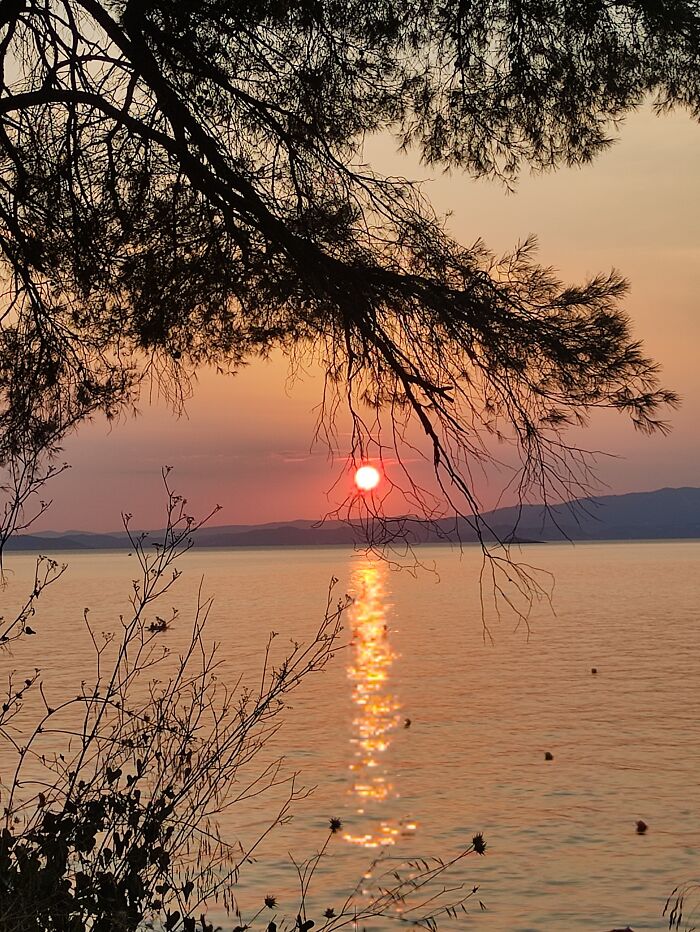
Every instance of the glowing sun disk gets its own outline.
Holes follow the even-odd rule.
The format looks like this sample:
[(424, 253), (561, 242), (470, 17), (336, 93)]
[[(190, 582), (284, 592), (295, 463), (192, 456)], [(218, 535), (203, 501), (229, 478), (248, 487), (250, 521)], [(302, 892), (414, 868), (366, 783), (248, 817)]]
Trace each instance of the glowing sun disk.
[(357, 487), (360, 491), (371, 491), (376, 488), (380, 481), (381, 477), (379, 472), (374, 466), (366, 465), (357, 469), (354, 479)]

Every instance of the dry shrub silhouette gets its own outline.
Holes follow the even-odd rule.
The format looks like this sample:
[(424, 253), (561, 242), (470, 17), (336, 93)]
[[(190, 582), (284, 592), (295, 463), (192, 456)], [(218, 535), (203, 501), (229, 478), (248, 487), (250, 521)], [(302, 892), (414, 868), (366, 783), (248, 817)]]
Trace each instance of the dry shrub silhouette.
[[(379, 859), (371, 866), (372, 884), (364, 878), (341, 903), (319, 905), (321, 894), (311, 884), (341, 822), (331, 818), (327, 840), (314, 856), (293, 860), (300, 884), (297, 901), (279, 905), (271, 895), (257, 910), (243, 903), (246, 873), (257, 869), (252, 854), (274, 829), (287, 821), (296, 802), (306, 795), (297, 775), (285, 771), (282, 759), (260, 753), (271, 746), (291, 694), (328, 665), (337, 649), (349, 598), (336, 599), (331, 585), (324, 614), (312, 638), (283, 650), (272, 633), (257, 670), (233, 682), (222, 674), (217, 645), (207, 642), (206, 625), (212, 602), (200, 592), (188, 639), (179, 654), (167, 647), (168, 630), (184, 623), (175, 612), (165, 617), (156, 613), (181, 574), (175, 563), (190, 547), (201, 524), (187, 514), (185, 501), (171, 490), (166, 469), (167, 521), (159, 538), (129, 532), (131, 516), (124, 515), (139, 573), (133, 584), (130, 612), (120, 618), (116, 631), (99, 635), (84, 609), (85, 631), (93, 646), (94, 667), (73, 696), (54, 701), (39, 668), (23, 674), (12, 669), (14, 650), (41, 641), (40, 599), (67, 569), (46, 557), (38, 557), (33, 588), (20, 610), (2, 621), (0, 659), (8, 677), (0, 713), (0, 798), (4, 811), (0, 836), (0, 931), (8, 932), (135, 932), (148, 924), (171, 932), (214, 929), (206, 914), (213, 906), (235, 917), (236, 928), (306, 932), (313, 926), (329, 931), (380, 916), (402, 916), (432, 930), (440, 918), (460, 916), (477, 891), (452, 877), (467, 854), (485, 852), (481, 835), (450, 861)], [(283, 790), (283, 802), (247, 847), (222, 835), (218, 819), (244, 801)], [(22, 525), (22, 509), (5, 511)]]

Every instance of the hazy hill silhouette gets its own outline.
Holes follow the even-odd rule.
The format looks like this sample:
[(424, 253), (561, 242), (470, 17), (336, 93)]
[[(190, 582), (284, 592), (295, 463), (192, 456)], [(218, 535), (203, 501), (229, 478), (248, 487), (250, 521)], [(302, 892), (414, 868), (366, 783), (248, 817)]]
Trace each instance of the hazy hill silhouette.
[[(657, 491), (585, 498), (554, 509), (547, 509), (540, 505), (502, 508), (486, 514), (487, 538), (513, 539), (524, 542), (565, 540), (614, 540), (700, 538), (700, 488), (666, 488)], [(361, 545), (366, 542), (360, 529), (340, 522), (327, 522), (321, 525), (308, 519), (255, 525), (233, 525), (204, 528), (197, 535), (198, 546), (207, 547), (285, 547), (304, 546)], [(64, 533), (56, 532), (20, 535), (8, 541), (8, 549), (30, 551), (124, 549), (131, 546), (124, 532), (97, 534), (72, 530)], [(474, 542), (478, 537), (468, 522), (452, 518), (440, 521), (433, 525), (419, 521), (410, 524), (406, 537), (413, 543), (452, 541)], [(388, 532), (399, 528), (398, 520), (388, 519)]]

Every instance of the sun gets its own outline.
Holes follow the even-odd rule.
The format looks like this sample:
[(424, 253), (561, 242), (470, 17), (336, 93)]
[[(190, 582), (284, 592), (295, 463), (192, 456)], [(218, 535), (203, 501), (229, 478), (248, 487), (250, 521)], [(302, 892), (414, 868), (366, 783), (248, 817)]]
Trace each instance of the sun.
[(355, 473), (354, 480), (359, 491), (371, 491), (375, 489), (381, 480), (381, 476), (378, 470), (374, 467), (370, 465), (366, 465), (357, 469)]

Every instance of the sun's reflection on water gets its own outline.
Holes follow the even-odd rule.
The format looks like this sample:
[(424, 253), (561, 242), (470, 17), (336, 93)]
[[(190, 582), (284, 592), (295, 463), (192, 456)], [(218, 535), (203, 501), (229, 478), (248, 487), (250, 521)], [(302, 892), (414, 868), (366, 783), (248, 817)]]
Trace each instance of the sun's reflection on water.
[(344, 837), (348, 842), (370, 848), (395, 844), (396, 837), (403, 831), (412, 831), (415, 826), (411, 823), (403, 824), (389, 815), (387, 804), (398, 797), (386, 755), (401, 721), (401, 704), (391, 685), (391, 668), (397, 656), (391, 645), (390, 630), (387, 619), (390, 608), (386, 601), (385, 580), (387, 569), (383, 563), (367, 563), (355, 569), (353, 576), (355, 599), (351, 613), (352, 639), (352, 654), (347, 673), (352, 685), (352, 699), (355, 711), (352, 730), (353, 760), (350, 766), (352, 777), (351, 789), (364, 830), (346, 833)]

